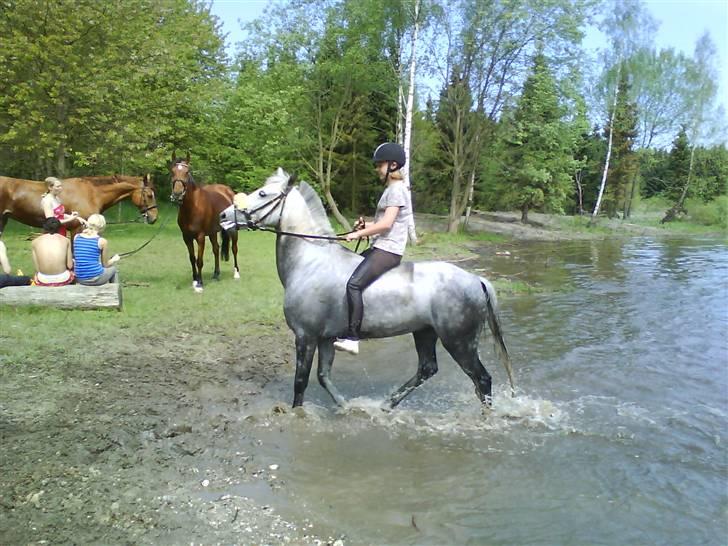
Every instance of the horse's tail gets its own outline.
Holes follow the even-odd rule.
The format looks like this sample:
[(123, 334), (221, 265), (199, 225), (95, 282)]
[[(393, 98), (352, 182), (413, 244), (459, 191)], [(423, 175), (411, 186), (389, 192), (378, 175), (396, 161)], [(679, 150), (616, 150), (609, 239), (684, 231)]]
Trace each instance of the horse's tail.
[(496, 350), (503, 364), (508, 376), (511, 388), (511, 394), (514, 395), (515, 391), (512, 366), (510, 358), (503, 336), (498, 313), (498, 305), (495, 290), (489, 281), (480, 276), (481, 285), (485, 295), (487, 311), (487, 321), (492, 334), (493, 333)]
[(221, 229), (221, 256), (224, 261), (229, 261), (230, 236), (228, 232), (224, 229)]

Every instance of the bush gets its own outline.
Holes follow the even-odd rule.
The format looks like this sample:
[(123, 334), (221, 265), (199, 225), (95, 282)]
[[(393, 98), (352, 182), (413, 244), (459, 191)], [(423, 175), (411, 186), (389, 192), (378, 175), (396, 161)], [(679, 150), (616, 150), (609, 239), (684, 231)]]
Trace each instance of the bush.
[(698, 199), (688, 199), (685, 204), (690, 220), (701, 225), (712, 226), (718, 226), (724, 228), (728, 227), (728, 196), (723, 195), (717, 197), (709, 202), (705, 203)]
[(633, 212), (652, 213), (657, 212), (661, 212), (663, 213), (674, 204), (662, 196), (654, 196), (649, 198), (643, 198), (633, 204)]

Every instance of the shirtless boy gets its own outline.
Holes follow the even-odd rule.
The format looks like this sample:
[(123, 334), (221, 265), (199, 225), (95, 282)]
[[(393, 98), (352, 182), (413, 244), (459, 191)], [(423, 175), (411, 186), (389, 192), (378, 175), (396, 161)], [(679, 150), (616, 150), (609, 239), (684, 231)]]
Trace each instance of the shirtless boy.
[(74, 281), (72, 250), (70, 240), (58, 233), (61, 225), (58, 219), (53, 216), (45, 220), (43, 227), (45, 233), (35, 239), (32, 243), (32, 255), (36, 270), (35, 284), (45, 286), (63, 286)]

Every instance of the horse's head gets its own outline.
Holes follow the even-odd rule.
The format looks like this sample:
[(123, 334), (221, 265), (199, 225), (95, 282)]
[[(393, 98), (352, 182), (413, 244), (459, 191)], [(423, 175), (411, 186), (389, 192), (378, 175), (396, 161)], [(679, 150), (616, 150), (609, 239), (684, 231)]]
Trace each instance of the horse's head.
[(296, 181), (296, 175), (290, 176), (279, 167), (276, 173), (267, 179), (265, 185), (247, 195), (240, 193), (235, 196), (234, 205), (224, 210), (220, 216), (221, 222), (234, 222), (238, 226), (242, 225), (252, 229), (261, 225), (276, 226), (280, 223), (281, 215), (288, 193)]
[(170, 199), (176, 203), (182, 203), (188, 188), (188, 184), (193, 183), (190, 168), (190, 156), (189, 151), (185, 159), (177, 158), (175, 153), (173, 152), (170, 168), (172, 179), (172, 189)]
[(142, 178), (140, 187), (132, 192), (130, 197), (133, 204), (138, 208), (146, 223), (152, 224), (157, 221), (158, 213), (158, 207), (156, 202), (155, 191), (150, 174), (147, 174)]

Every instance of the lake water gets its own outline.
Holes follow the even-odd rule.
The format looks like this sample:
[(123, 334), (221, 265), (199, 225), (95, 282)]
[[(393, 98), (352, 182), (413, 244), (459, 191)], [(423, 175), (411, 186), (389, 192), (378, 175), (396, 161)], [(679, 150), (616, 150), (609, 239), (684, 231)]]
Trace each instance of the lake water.
[(241, 417), (254, 423), (263, 458), (278, 465), (272, 472), (281, 487), (266, 492), (285, 517), (310, 520), (320, 535), (343, 536), (346, 544), (577, 544), (727, 544), (728, 524), (728, 247), (715, 240), (680, 241), (637, 238), (629, 240), (518, 244), (508, 248), (511, 256), (484, 254), (479, 262), (465, 264), (491, 277), (510, 276), (543, 289), (531, 295), (501, 297), (501, 320), (514, 365), (518, 395), (509, 398), (505, 373), (494, 356), (490, 339), (485, 337), (480, 352), (494, 379), (494, 408), (483, 416), (470, 382), (442, 348), (438, 347), (440, 372), (390, 413), (379, 410), (379, 403), (416, 371), (416, 356), (411, 336), (364, 343), (360, 357), (337, 355), (332, 378), (353, 407), (339, 412), (312, 376), (303, 412), (272, 413), (274, 402), (292, 400), (292, 382), (268, 385), (268, 395)]

